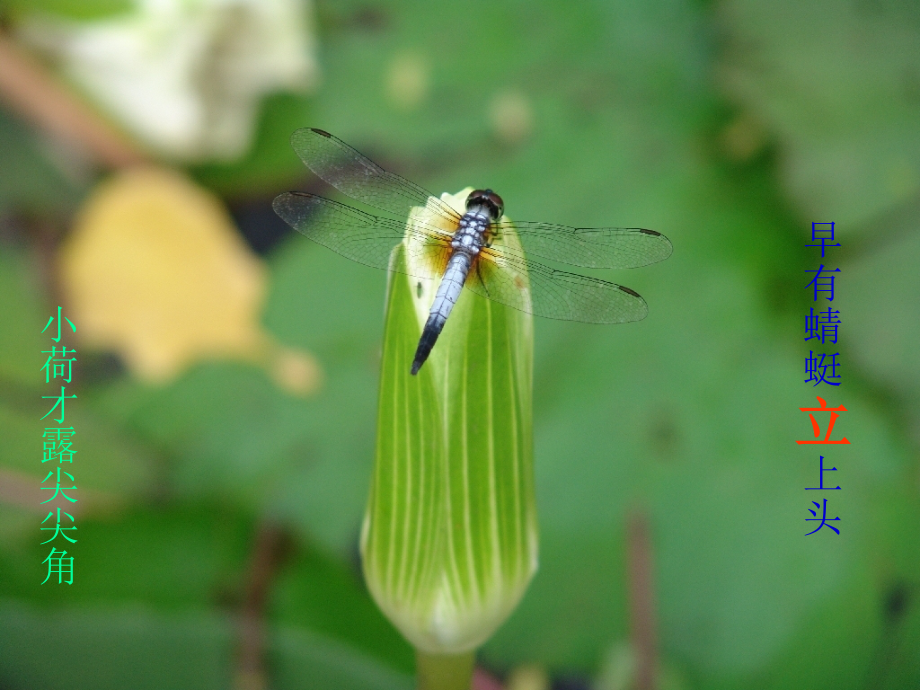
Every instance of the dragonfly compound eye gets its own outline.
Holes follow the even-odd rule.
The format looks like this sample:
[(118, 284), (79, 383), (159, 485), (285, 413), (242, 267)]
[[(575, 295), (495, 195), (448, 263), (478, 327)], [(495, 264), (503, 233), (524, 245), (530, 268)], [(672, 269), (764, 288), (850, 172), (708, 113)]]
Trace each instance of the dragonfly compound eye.
[(493, 220), (497, 220), (503, 215), (503, 201), (500, 196), (489, 189), (484, 190), (475, 190), (469, 194), (466, 202), (467, 210), (474, 206), (486, 206), (489, 210), (490, 215)]

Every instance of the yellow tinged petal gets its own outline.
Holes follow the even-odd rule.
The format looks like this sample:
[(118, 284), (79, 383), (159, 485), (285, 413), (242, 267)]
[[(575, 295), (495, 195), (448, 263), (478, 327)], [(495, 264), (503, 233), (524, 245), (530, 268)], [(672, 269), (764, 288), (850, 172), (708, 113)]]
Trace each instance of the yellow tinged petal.
[[(276, 349), (258, 321), (266, 290), (266, 269), (244, 244), (219, 200), (178, 172), (157, 167), (122, 171), (98, 186), (81, 211), (74, 229), (61, 251), (60, 270), (69, 309), (81, 340), (90, 346), (118, 351), (134, 374), (149, 381), (166, 381), (198, 359), (224, 357), (266, 360)], [(310, 388), (309, 380), (318, 380), (318, 376), (298, 372), (300, 389)]]

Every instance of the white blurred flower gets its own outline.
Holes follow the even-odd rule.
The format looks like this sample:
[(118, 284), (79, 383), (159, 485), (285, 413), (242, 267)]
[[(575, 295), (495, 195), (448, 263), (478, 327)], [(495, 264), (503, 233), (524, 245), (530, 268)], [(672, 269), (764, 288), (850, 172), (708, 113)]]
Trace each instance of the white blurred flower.
[(278, 89), (303, 90), (315, 85), (318, 77), (307, 0), (136, 0), (132, 12), (93, 22), (70, 22), (44, 15), (31, 17), (22, 26), (23, 39), (60, 59), (64, 72), (139, 139), (164, 154), (184, 160), (231, 159), (245, 152), (250, 142), (261, 97)]

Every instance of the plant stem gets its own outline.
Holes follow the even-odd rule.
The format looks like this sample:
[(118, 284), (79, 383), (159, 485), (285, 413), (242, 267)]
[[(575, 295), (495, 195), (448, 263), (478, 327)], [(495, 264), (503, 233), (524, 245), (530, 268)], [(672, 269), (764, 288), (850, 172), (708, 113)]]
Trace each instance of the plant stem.
[(29, 122), (55, 135), (75, 143), (98, 162), (111, 168), (119, 168), (148, 162), (148, 156), (126, 135), (118, 129), (53, 76), (42, 64), (6, 34), (0, 31), (0, 94), (8, 105), (15, 109)]
[(470, 690), (475, 656), (474, 651), (458, 655), (447, 655), (429, 654), (416, 649), (417, 690)]

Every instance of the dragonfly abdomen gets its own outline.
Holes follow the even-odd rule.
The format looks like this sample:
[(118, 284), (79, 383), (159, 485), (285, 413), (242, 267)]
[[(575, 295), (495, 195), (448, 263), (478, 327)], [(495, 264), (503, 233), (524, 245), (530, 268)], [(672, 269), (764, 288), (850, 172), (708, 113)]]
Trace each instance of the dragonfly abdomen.
[(485, 236), (489, 228), (489, 217), (487, 209), (478, 205), (462, 217), (454, 237), (451, 243), (453, 250), (437, 292), (419, 342), (410, 373), (416, 374), (427, 359), (461, 293), (474, 261), (485, 244)]
[(453, 253), (449, 261), (443, 277), (441, 281), (420, 339), (411, 369), (411, 374), (415, 375), (427, 359), (443, 328), (461, 292), (472, 264), (473, 256), (466, 251), (458, 250)]

